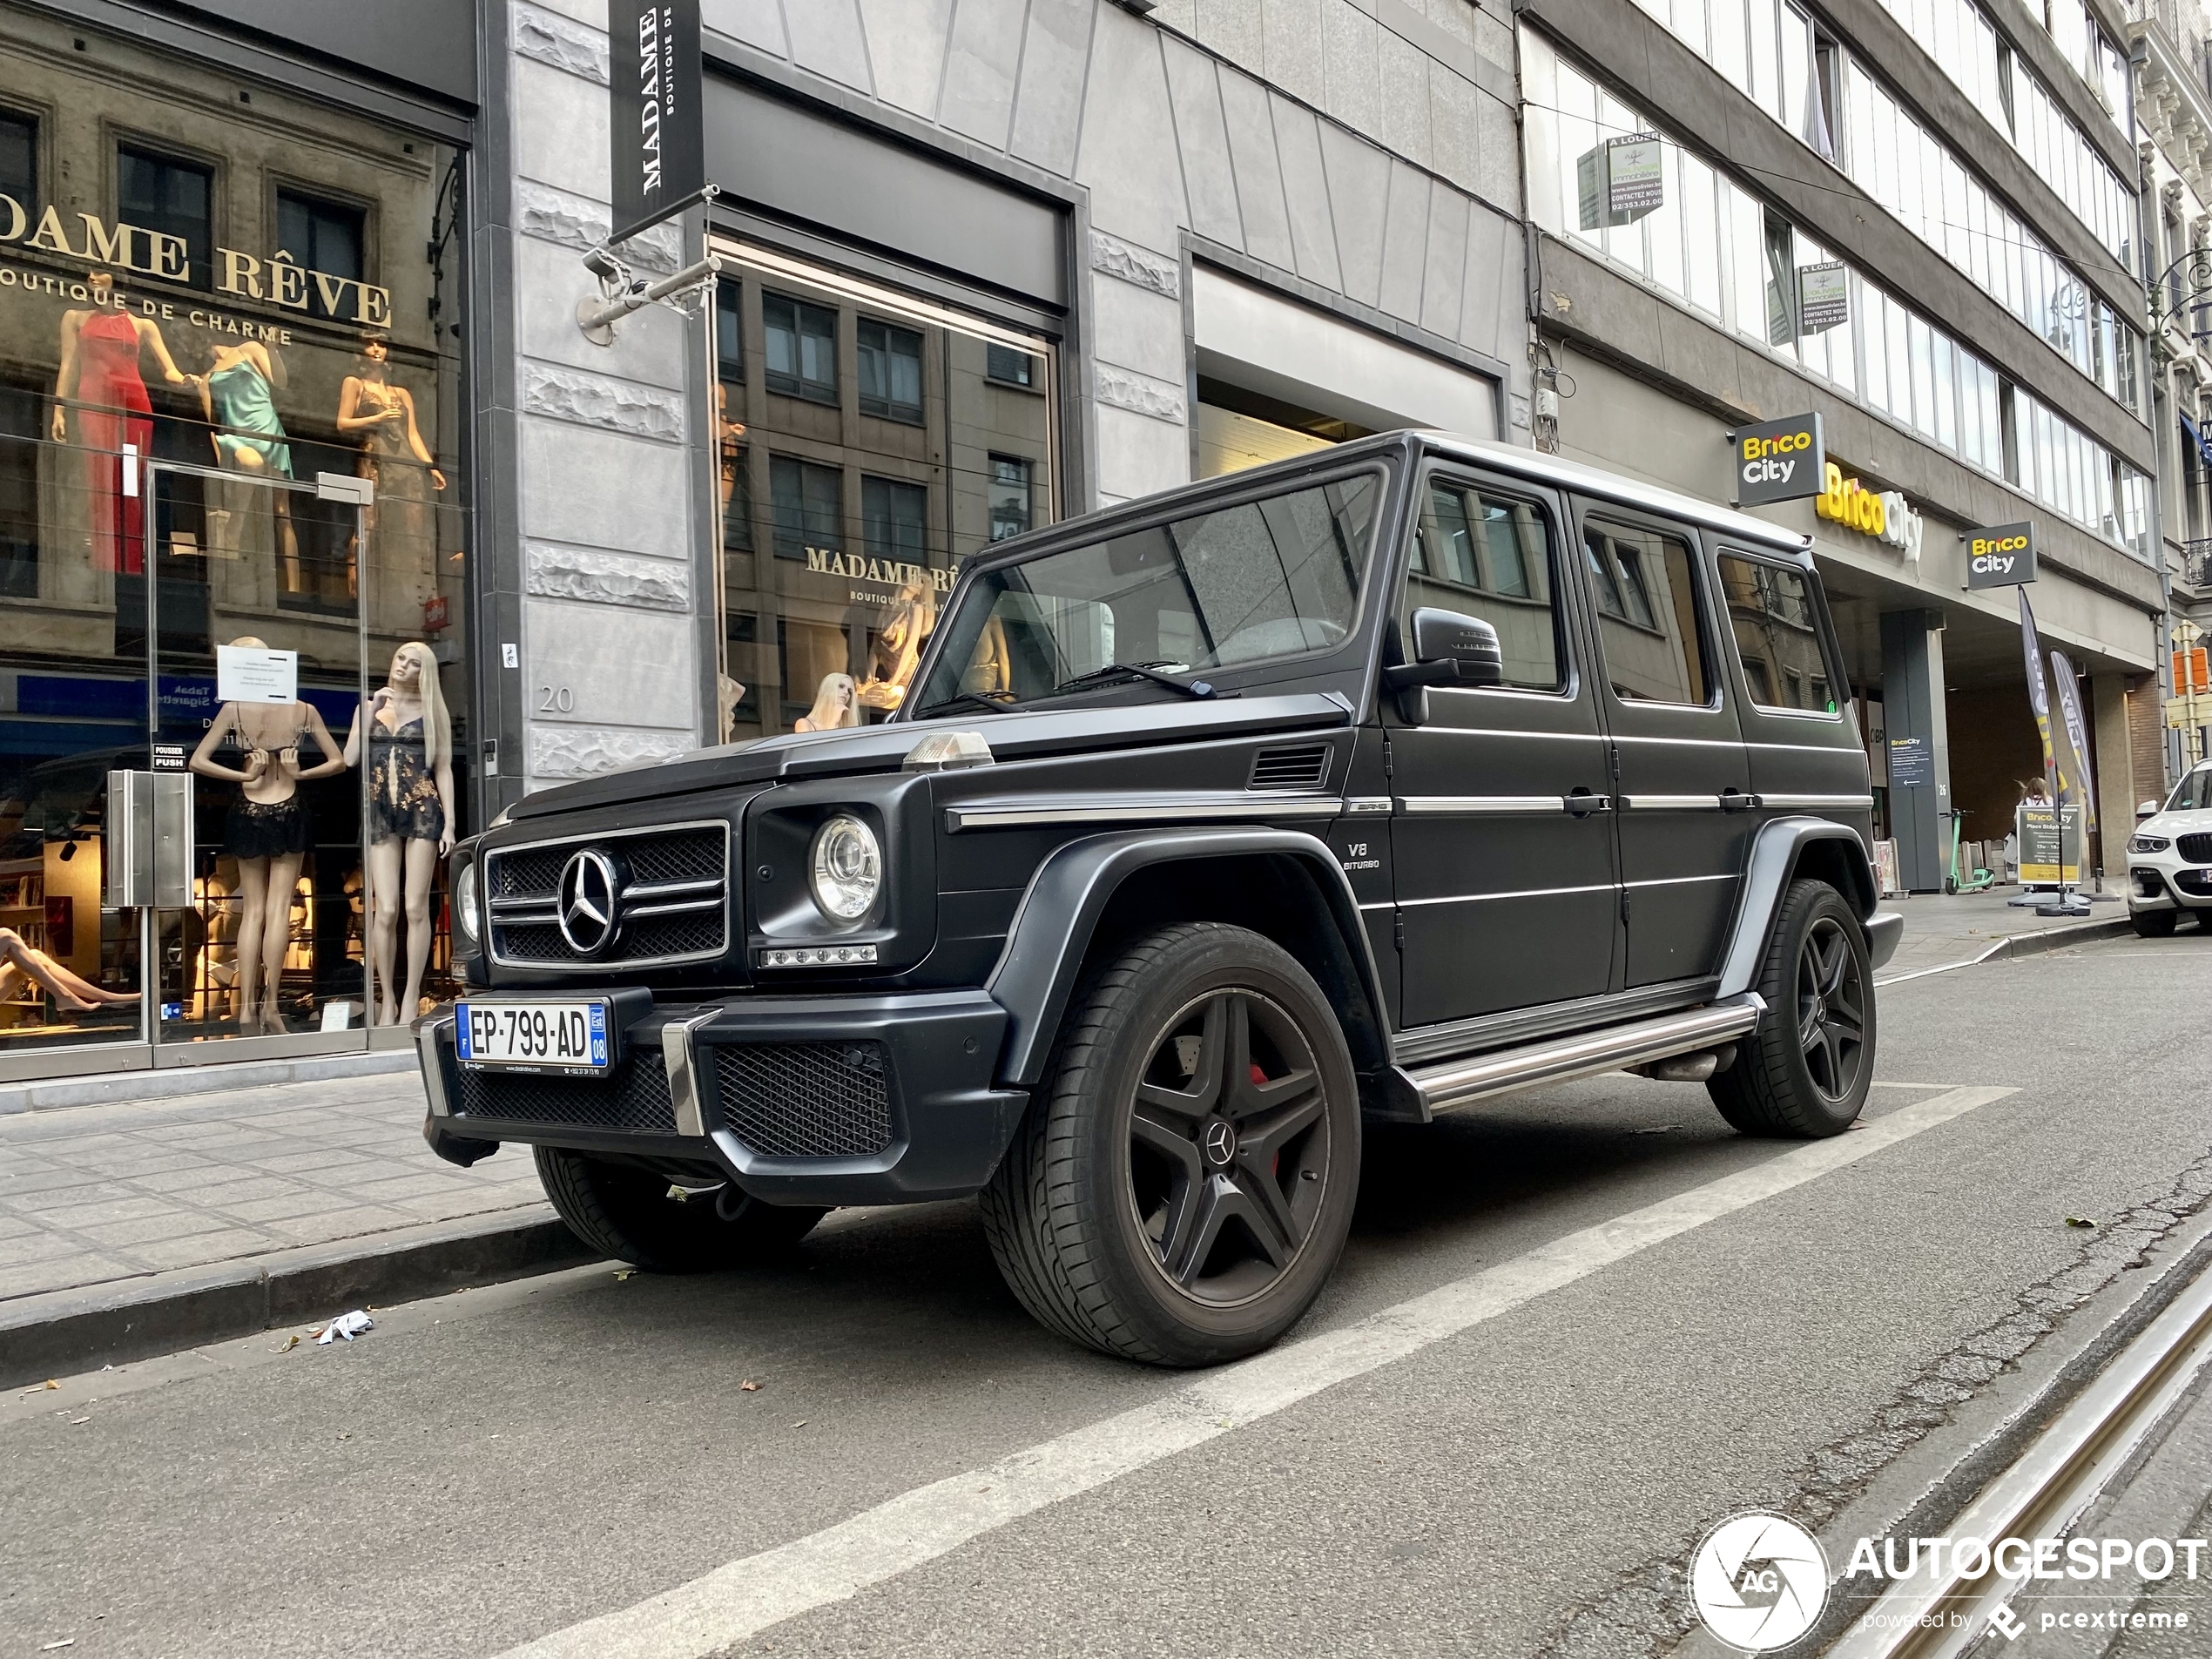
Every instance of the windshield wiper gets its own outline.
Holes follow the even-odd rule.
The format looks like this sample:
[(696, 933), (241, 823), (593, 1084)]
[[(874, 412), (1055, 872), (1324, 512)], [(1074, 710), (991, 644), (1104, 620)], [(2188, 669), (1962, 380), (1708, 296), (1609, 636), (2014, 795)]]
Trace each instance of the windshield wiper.
[(912, 718), (917, 719), (928, 718), (939, 712), (960, 707), (970, 707), (994, 713), (1004, 711), (1015, 706), (1019, 700), (1009, 691), (989, 692), (965, 689), (915, 711)]
[(1218, 694), (1209, 680), (1184, 680), (1157, 671), (1166, 664), (1164, 659), (1140, 664), (1113, 663), (1062, 682), (1054, 687), (1053, 696), (1131, 679), (1150, 681), (1195, 698), (1212, 698)]

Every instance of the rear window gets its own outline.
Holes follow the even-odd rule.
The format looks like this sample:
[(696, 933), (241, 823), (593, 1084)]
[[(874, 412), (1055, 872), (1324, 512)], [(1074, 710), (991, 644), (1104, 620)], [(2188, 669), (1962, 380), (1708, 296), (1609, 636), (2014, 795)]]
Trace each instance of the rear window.
[(1767, 709), (1831, 714), (1838, 712), (1837, 680), (1827, 661), (1807, 577), (1796, 570), (1723, 553), (1717, 561), (1734, 644), (1753, 704)]

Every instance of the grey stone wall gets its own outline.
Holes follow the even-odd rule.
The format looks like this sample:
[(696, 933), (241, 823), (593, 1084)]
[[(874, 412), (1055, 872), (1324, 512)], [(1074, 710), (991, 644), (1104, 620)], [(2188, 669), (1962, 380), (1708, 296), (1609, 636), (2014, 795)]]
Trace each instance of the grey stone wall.
[(1096, 493), (1102, 504), (1185, 482), (1190, 469), (1182, 263), (1186, 232), (1349, 304), (1353, 314), (1402, 337), (1470, 348), (1513, 366), (1513, 424), (1525, 425), (1520, 172), (1513, 38), (1505, 0), (1163, 0), (1148, 19), (1104, 0), (702, 0), (708, 31), (1086, 188), (1092, 233), (1076, 293), (1090, 338)]
[[(688, 337), (684, 319), (657, 307), (625, 320), (611, 348), (589, 344), (574, 323), (576, 301), (597, 288), (577, 258), (609, 231), (605, 0), (506, 0), (512, 186), (511, 290), (516, 428), (516, 546), (487, 550), (518, 572), (524, 782), (531, 788), (682, 752), (701, 741), (699, 651), (691, 507), (692, 396), (686, 392)], [(680, 253), (676, 227), (665, 225), (628, 249), (644, 267), (674, 270)], [(484, 671), (514, 677), (487, 641)]]

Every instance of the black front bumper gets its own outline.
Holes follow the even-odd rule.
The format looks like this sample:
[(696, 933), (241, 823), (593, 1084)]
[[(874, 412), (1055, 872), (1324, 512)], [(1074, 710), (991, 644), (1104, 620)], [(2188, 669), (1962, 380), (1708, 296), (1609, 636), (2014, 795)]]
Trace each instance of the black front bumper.
[(711, 1171), (767, 1202), (797, 1205), (852, 1205), (922, 1201), (971, 1194), (988, 1180), (1028, 1103), (1026, 1091), (999, 1089), (994, 1082), (1008, 1016), (986, 992), (974, 990), (887, 996), (748, 997), (655, 1006), (622, 1025), (619, 1059), (609, 1077), (577, 1079), (463, 1071), (455, 1061), (451, 1006), (428, 1015), (415, 1028), (430, 1103), (424, 1136), (439, 1156), (466, 1164), (502, 1142), (555, 1145), (668, 1165), (671, 1171)]

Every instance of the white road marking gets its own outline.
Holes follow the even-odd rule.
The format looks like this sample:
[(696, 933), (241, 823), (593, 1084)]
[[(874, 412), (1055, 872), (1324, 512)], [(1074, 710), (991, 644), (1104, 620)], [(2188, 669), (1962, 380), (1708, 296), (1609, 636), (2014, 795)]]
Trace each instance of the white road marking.
[(1689, 1231), (1808, 1183), (2014, 1092), (2014, 1088), (1960, 1087), (1866, 1122), (1862, 1131), (1802, 1145), (1754, 1167), (1575, 1233), (1353, 1323), (1204, 1374), (1167, 1397), (895, 1497), (821, 1531), (735, 1561), (631, 1607), (577, 1623), (512, 1649), (501, 1659), (685, 1659), (712, 1654), (791, 1618), (850, 1597), (1012, 1522), (1272, 1414), (1336, 1385), (1398, 1361)]

